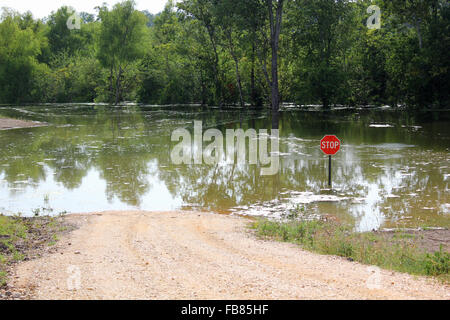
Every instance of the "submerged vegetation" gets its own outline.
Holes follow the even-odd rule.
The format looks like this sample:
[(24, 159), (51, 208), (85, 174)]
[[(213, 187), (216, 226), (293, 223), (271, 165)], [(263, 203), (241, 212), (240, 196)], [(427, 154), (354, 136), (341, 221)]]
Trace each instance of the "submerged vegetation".
[(259, 219), (252, 223), (251, 227), (258, 236), (298, 244), (305, 249), (323, 254), (335, 255), (347, 258), (351, 261), (357, 261), (369, 265), (373, 265), (392, 270), (418, 275), (435, 276), (446, 282), (450, 282), (450, 254), (441, 247), (438, 251), (430, 252), (419, 245), (417, 236), (400, 231), (396, 232), (393, 237), (387, 237), (381, 232), (354, 233), (349, 227), (333, 222), (328, 222), (320, 220), (304, 220), (272, 221), (264, 219)]
[[(0, 20), (0, 103), (53, 102), (108, 102), (116, 104), (124, 100), (156, 104), (197, 103), (214, 105), (251, 103), (256, 106), (271, 104), (276, 109), (281, 101), (303, 104), (321, 104), (326, 107), (335, 104), (355, 105), (368, 104), (402, 104), (427, 108), (448, 108), (449, 100), (450, 5), (444, 0), (373, 1), (327, 0), (184, 0), (179, 2), (169, 1), (164, 11), (156, 15), (136, 10), (134, 1), (124, 1), (109, 9), (106, 5), (97, 8), (97, 14), (79, 13), (81, 28), (68, 28), (68, 20), (76, 18), (70, 8), (62, 7), (44, 19), (35, 19), (30, 12), (22, 14), (4, 7)], [(367, 10), (372, 4), (380, 7), (381, 29), (369, 29), (366, 24), (371, 15)]]

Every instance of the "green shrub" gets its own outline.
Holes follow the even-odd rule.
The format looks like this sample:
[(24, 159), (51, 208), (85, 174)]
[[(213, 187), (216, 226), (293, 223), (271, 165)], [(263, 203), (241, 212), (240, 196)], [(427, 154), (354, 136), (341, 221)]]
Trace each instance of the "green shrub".
[(449, 266), (450, 254), (447, 252), (443, 251), (442, 244), (439, 251), (438, 251), (433, 254), (428, 254), (426, 255), (425, 266), (426, 274), (435, 276), (443, 274), (448, 274), (450, 269)]

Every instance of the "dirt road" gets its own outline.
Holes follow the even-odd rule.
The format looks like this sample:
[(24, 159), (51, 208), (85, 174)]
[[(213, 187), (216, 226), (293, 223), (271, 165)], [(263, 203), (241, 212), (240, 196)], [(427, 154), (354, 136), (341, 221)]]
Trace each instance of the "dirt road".
[(104, 213), (68, 216), (69, 221), (79, 224), (79, 228), (66, 236), (58, 244), (57, 252), (39, 259), (19, 264), (15, 270), (13, 284), (15, 288), (33, 288), (31, 298), (44, 299), (430, 299), (450, 299), (450, 288), (431, 280), (383, 270), (380, 274), (363, 265), (337, 257), (317, 255), (300, 249), (290, 244), (259, 240), (246, 230), (247, 219), (220, 215), (179, 212), (158, 213), (152, 212), (104, 212)]

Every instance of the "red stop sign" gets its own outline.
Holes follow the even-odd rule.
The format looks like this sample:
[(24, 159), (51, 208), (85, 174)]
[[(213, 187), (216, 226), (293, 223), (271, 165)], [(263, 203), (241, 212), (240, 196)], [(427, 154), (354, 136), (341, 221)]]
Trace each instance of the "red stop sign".
[(336, 136), (332, 135), (327, 135), (321, 140), (320, 147), (323, 152), (328, 155), (335, 155), (340, 149), (341, 143), (339, 139)]

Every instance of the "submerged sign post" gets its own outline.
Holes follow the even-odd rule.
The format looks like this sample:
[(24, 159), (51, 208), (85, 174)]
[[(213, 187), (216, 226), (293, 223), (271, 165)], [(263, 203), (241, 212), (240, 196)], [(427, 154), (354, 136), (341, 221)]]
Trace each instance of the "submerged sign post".
[(331, 166), (332, 162), (331, 160), (331, 156), (336, 154), (340, 149), (341, 143), (339, 139), (334, 135), (327, 135), (321, 140), (320, 147), (323, 152), (328, 155), (329, 155), (329, 187), (331, 188), (332, 184), (331, 179)]

